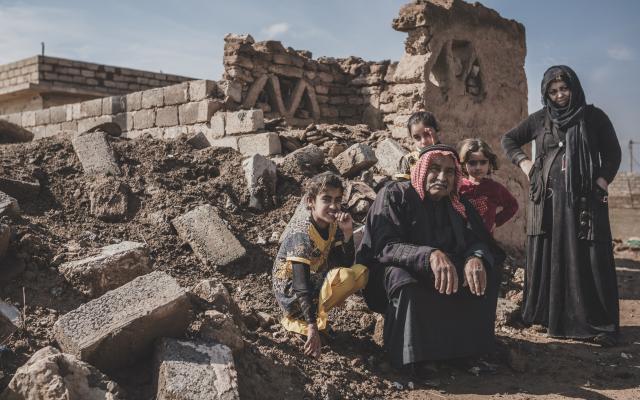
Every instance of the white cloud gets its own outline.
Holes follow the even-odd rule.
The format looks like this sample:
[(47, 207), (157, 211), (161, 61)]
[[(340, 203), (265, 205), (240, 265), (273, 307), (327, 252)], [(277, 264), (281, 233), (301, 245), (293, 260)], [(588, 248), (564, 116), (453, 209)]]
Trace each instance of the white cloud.
[(634, 58), (633, 50), (626, 46), (622, 45), (615, 45), (608, 48), (607, 51), (609, 57), (617, 61), (628, 61)]
[(288, 32), (290, 28), (289, 24), (282, 22), (283, 23), (279, 23), (273, 24), (264, 29), (263, 28), (263, 32), (267, 37), (267, 38), (271, 39)]

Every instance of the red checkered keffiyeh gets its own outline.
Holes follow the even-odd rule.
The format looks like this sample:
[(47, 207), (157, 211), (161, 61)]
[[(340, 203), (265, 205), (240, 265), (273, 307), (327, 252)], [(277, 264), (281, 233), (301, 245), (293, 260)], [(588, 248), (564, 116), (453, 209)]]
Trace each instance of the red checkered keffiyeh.
[(466, 211), (464, 206), (460, 201), (459, 196), (459, 192), (463, 176), (461, 166), (454, 152), (443, 150), (431, 150), (422, 155), (414, 167), (411, 172), (411, 184), (418, 194), (421, 200), (424, 200), (426, 194), (425, 189), (425, 183), (427, 175), (431, 163), (437, 156), (448, 156), (454, 159), (456, 171), (455, 176), (455, 188), (450, 194), (451, 203), (453, 207), (462, 217), (466, 219)]

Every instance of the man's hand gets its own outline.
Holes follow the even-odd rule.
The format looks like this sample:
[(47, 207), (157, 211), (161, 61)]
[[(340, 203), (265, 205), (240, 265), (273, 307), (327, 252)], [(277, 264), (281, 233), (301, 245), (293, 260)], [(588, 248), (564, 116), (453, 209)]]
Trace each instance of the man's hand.
[(304, 354), (311, 357), (315, 358), (319, 358), (321, 351), (321, 342), (319, 332), (316, 324), (309, 324), (307, 332), (307, 338), (306, 342), (304, 346)]
[(470, 257), (465, 264), (464, 271), (465, 280), (464, 281), (463, 286), (469, 286), (470, 292), (478, 296), (484, 295), (487, 284), (486, 271), (481, 259), (477, 257)]
[(458, 277), (457, 272), (453, 264), (447, 256), (446, 254), (439, 250), (434, 250), (431, 254), (429, 259), (430, 265), (435, 277), (435, 281), (434, 288), (443, 294), (445, 293), (448, 295), (457, 292), (458, 288)]
[(533, 163), (532, 161), (528, 159), (523, 159), (519, 164), (519, 166), (521, 169), (527, 176), (528, 177), (530, 172), (533, 165)]
[(340, 229), (343, 233), (344, 238), (344, 242), (348, 242), (352, 236), (353, 232), (353, 220), (351, 216), (348, 212), (337, 212), (336, 215), (336, 220)]

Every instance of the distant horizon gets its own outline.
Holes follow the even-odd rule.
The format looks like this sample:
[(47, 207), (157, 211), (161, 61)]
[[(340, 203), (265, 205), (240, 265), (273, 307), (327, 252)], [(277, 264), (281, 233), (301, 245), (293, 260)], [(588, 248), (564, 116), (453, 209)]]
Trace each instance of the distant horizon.
[[(55, 57), (202, 79), (218, 80), (222, 78), (223, 36), (228, 33), (250, 34), (258, 41), (273, 39), (293, 48), (312, 51), (314, 59), (323, 56), (342, 58), (354, 55), (368, 61), (390, 60), (398, 61), (404, 52), (405, 33), (394, 31), (390, 25), (405, 1), (355, 0), (348, 2), (329, 0), (321, 4), (288, 0), (273, 0), (220, 3), (203, 0), (183, 0), (178, 8), (172, 0), (126, 2), (114, 1), (107, 6), (94, 2), (50, 0), (3, 0), (0, 4), (0, 65), (42, 54), (40, 44), (45, 41), (45, 56)], [(545, 69), (554, 64), (570, 65), (581, 79), (588, 102), (602, 108), (610, 117), (617, 131), (623, 155), (620, 171), (629, 171), (629, 140), (640, 141), (640, 133), (636, 125), (640, 84), (639, 70), (640, 2), (629, 0), (602, 2), (591, 0), (520, 2), (505, 0), (485, 0), (482, 4), (497, 11), (503, 18), (516, 20), (525, 26), (527, 51), (525, 67), (528, 84), (528, 107), (530, 114), (540, 108), (539, 82)], [(636, 160), (640, 161), (640, 144), (635, 146)], [(640, 163), (636, 163), (633, 170), (640, 171)]]

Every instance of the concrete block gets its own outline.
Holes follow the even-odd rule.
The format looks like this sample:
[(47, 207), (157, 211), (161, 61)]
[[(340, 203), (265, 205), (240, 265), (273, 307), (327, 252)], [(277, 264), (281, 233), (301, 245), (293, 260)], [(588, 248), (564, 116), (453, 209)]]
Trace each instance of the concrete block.
[(157, 379), (158, 384), (156, 395), (156, 400), (199, 400), (203, 399), (222, 400), (240, 400), (238, 388), (237, 374), (231, 350), (227, 346), (220, 344), (207, 343), (202, 341), (190, 341), (171, 339), (163, 339), (158, 344), (156, 351)]
[(16, 199), (1, 191), (0, 192), (0, 217), (6, 215), (14, 216), (19, 214), (20, 210), (18, 202)]
[(187, 124), (204, 123), (209, 122), (215, 113), (222, 108), (223, 104), (219, 100), (213, 99), (206, 99), (204, 100), (180, 105), (179, 110), (179, 114), (180, 124)]
[(102, 98), (87, 101), (80, 103), (80, 114), (81, 118), (96, 117), (102, 115)]
[(221, 137), (225, 135), (226, 116), (226, 112), (217, 112), (211, 117), (210, 124), (210, 128), (212, 132), (215, 136)]
[(157, 271), (137, 278), (126, 284), (82, 305), (76, 309), (60, 317), (53, 326), (53, 332), (56, 340), (62, 350), (90, 363), (105, 372), (135, 362), (138, 358), (147, 354), (152, 350), (154, 340), (163, 337), (181, 336), (190, 323), (190, 305), (185, 290), (170, 276), (163, 272)]
[(149, 257), (149, 252), (146, 245), (142, 243), (125, 241), (120, 243), (103, 247), (97, 255), (79, 260), (71, 261), (60, 265), (59, 270), (68, 282), (81, 292), (90, 297), (96, 297), (129, 282), (137, 277), (151, 272)]
[(224, 80), (218, 83), (218, 85), (225, 97), (230, 99), (236, 103), (242, 103), (242, 84), (237, 81)]
[(251, 110), (242, 110), (234, 112), (227, 112), (225, 120), (225, 134), (230, 135), (255, 132), (264, 128), (264, 120), (263, 111), (260, 109), (253, 109)]
[(392, 139), (388, 138), (379, 143), (375, 151), (375, 155), (377, 159), (377, 168), (383, 173), (392, 176), (397, 172), (400, 159), (409, 152), (402, 147), (399, 143)]
[(33, 111), (27, 111), (22, 113), (22, 117), (21, 126), (26, 128), (27, 127), (31, 127), (36, 125), (35, 120), (35, 112)]
[(44, 137), (49, 137), (58, 135), (61, 131), (61, 124), (49, 124), (45, 126), (45, 132)]
[(62, 123), (67, 121), (67, 107), (65, 106), (59, 106), (57, 107), (53, 107), (49, 109), (50, 113), (50, 122), (55, 124), (56, 123)]
[(376, 164), (377, 159), (373, 150), (368, 145), (361, 143), (353, 145), (333, 159), (333, 163), (341, 174), (342, 176), (349, 177), (355, 176), (360, 172)]
[(238, 137), (225, 137), (217, 139), (209, 140), (211, 147), (227, 147), (231, 148), (235, 150), (238, 150)]
[(111, 115), (106, 115), (102, 116), (80, 119), (78, 122), (78, 126), (77, 130), (79, 134), (80, 133), (86, 132), (101, 125), (113, 122), (115, 117)]
[(238, 148), (241, 153), (245, 155), (261, 154), (265, 156), (277, 154), (281, 154), (281, 143), (278, 134), (273, 132), (262, 133), (242, 136), (238, 137)]
[(90, 214), (101, 220), (109, 222), (118, 222), (124, 220), (127, 216), (129, 209), (130, 188), (126, 183), (115, 178), (107, 176), (108, 177), (99, 177), (91, 182), (89, 195), (90, 205)]
[(205, 80), (198, 80), (194, 81), (189, 81), (189, 100), (192, 102), (202, 100), (209, 97), (213, 96), (216, 92), (217, 86), (215, 81)]
[(260, 154), (256, 154), (244, 160), (242, 164), (244, 170), (250, 196), (250, 207), (258, 209), (263, 209), (266, 205), (271, 203), (270, 198), (275, 194), (277, 174), (276, 169), (276, 164), (272, 161)]
[(126, 96), (112, 96), (110, 97), (106, 97), (102, 99), (102, 115), (112, 115), (127, 112), (127, 105)]
[(125, 101), (126, 111), (130, 112), (140, 110), (142, 107), (142, 92), (135, 92), (133, 93), (127, 94), (125, 97)]
[(185, 82), (180, 84), (176, 85), (167, 86), (163, 88), (164, 104), (165, 106), (170, 105), (175, 105), (187, 103), (189, 100), (189, 82)]
[(152, 128), (155, 123), (155, 110), (151, 109), (147, 109), (143, 110), (140, 110), (133, 113), (133, 119), (134, 129), (138, 130), (141, 129), (145, 129)]
[(142, 92), (142, 108), (146, 109), (158, 107), (162, 107), (164, 105), (163, 92), (163, 88), (158, 88), (154, 89), (147, 90)]
[(21, 313), (17, 308), (10, 304), (4, 302), (0, 300), (0, 341), (4, 342), (21, 324)]
[(244, 341), (242, 338), (242, 331), (235, 323), (231, 316), (222, 312), (215, 310), (206, 310), (200, 329), (200, 337), (209, 341), (222, 344), (228, 346), (232, 351), (236, 353), (244, 349), (245, 345)]
[(169, 107), (164, 107), (156, 109), (155, 125), (159, 127), (175, 126), (178, 125), (178, 106), (167, 106)]
[(72, 144), (77, 155), (83, 167), (84, 173), (88, 175), (120, 175), (120, 170), (118, 164), (116, 163), (114, 155), (110, 145), (106, 139), (106, 133), (98, 131), (98, 132), (85, 133), (77, 136), (72, 140)]
[(194, 252), (204, 264), (210, 263), (222, 266), (229, 264), (239, 259), (245, 255), (246, 250), (226, 225), (224, 220), (220, 217), (215, 207), (208, 205), (201, 205), (185, 214), (174, 219), (172, 223), (181, 238), (190, 244)]

